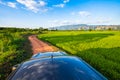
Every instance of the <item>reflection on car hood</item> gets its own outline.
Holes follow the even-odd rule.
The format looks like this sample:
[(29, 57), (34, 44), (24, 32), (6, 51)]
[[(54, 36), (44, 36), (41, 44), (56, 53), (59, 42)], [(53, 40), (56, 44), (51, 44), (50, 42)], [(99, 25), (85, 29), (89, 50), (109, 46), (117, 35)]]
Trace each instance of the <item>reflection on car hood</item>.
[(18, 71), (15, 74), (11, 80), (107, 80), (107, 79), (95, 70), (92, 68), (81, 59), (77, 58), (78, 57), (66, 56), (54, 56), (53, 58), (49, 57), (50, 58), (35, 59), (28, 61), (22, 64)]
[(68, 55), (64, 52), (60, 51), (56, 52), (46, 52), (34, 54), (31, 58), (32, 59), (43, 58), (50, 57), (59, 56), (63, 56)]

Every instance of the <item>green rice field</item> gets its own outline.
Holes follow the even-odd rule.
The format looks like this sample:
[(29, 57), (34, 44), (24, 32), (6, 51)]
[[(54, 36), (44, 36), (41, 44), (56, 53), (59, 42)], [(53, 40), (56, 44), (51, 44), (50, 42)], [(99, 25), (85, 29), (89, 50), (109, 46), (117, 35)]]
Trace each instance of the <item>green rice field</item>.
[(120, 31), (49, 31), (42, 34), (38, 35), (39, 38), (45, 41), (49, 42), (54, 45), (67, 52), (72, 55), (78, 56), (82, 58), (84, 60), (101, 73), (105, 76), (110, 80), (120, 80)]

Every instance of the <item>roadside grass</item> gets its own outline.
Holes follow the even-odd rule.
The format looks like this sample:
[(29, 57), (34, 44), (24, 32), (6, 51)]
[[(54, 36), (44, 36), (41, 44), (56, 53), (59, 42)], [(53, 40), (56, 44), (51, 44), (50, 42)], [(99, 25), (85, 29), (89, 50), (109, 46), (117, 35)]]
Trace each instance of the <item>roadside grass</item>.
[(104, 75), (110, 80), (120, 80), (120, 31), (87, 31), (49, 31), (43, 34), (38, 35), (39, 38), (46, 41), (50, 42), (52, 44), (73, 55), (78, 56), (85, 60), (87, 62)]
[(7, 30), (0, 30), (0, 80), (5, 80), (6, 77), (10, 74), (12, 66), (22, 62), (23, 61), (31, 57), (32, 53), (30, 43), (27, 38), (28, 37), (27, 33), (28, 34), (27, 32), (12, 32), (8, 30), (8, 32), (5, 31)]

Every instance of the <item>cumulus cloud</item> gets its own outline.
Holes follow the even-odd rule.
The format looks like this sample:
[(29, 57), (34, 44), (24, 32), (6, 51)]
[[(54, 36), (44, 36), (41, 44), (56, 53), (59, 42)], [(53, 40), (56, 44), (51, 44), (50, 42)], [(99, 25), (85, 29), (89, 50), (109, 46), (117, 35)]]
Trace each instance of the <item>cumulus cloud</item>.
[(10, 2), (7, 3), (8, 6), (13, 8), (17, 8), (16, 5), (16, 3)]
[[(47, 3), (41, 0), (38, 2), (34, 0), (17, 0), (17, 2), (23, 5), (29, 10), (31, 10), (36, 13), (39, 11), (43, 11), (41, 10), (40, 9), (40, 8), (45, 6), (46, 4)], [(44, 9), (43, 10), (44, 12)], [(45, 8), (45, 10), (46, 10), (46, 9)]]
[(91, 15), (91, 13), (87, 11), (79, 11), (78, 14), (83, 17), (87, 17)]
[(45, 6), (47, 4), (43, 1), (39, 1), (40, 6)]
[[(45, 12), (51, 9), (54, 9), (54, 7), (64, 8), (67, 3), (71, 1), (69, 0), (61, 0), (63, 1), (57, 4), (55, 4), (48, 6), (49, 2), (48, 4), (49, 0), (47, 3), (47, 0), (15, 0), (14, 2), (10, 2), (4, 1), (4, 2), (1, 0), (0, 0), (0, 4), (11, 7), (12, 8), (19, 8), (17, 9), (21, 8), (26, 10), (30, 10), (36, 13), (38, 12), (42, 12), (40, 13)], [(16, 6), (20, 4), (23, 6)]]
[(22, 4), (28, 8), (28, 9), (33, 11), (34, 12), (38, 12), (39, 10), (37, 7), (37, 2), (36, 2), (33, 0), (17, 0), (18, 3)]

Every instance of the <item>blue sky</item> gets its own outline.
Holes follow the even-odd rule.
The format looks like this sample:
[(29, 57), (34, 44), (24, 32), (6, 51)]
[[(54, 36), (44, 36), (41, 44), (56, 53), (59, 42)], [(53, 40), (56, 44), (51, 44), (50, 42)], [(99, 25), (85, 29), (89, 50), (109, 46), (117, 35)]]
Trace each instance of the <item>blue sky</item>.
[(102, 25), (100, 24), (109, 25), (120, 25), (120, 0), (0, 0), (0, 26), (9, 26), (26, 28), (30, 28), (49, 27), (62, 25), (79, 24), (89, 24)]

